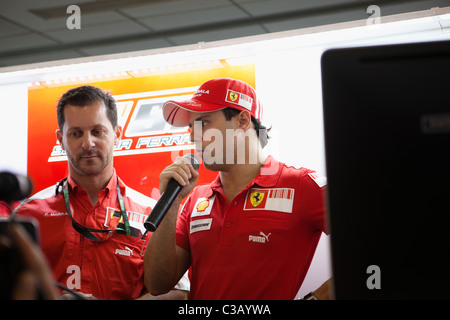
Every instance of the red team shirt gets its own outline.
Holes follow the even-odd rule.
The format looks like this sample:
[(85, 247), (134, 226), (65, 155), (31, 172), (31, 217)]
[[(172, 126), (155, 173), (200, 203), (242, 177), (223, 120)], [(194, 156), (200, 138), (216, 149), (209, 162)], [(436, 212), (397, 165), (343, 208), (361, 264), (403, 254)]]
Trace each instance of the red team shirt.
[[(89, 240), (77, 232), (72, 226), (72, 222), (67, 213), (62, 192), (55, 195), (55, 187), (48, 188), (40, 192), (28, 200), (17, 210), (17, 214), (31, 216), (37, 219), (39, 223), (42, 250), (49, 262), (56, 280), (71, 289), (91, 294), (95, 297), (105, 299), (135, 299), (145, 292), (143, 277), (144, 273), (143, 258), (149, 235), (143, 239), (139, 238), (145, 231), (143, 224), (156, 201), (139, 193), (128, 187), (119, 179), (119, 186), (123, 196), (129, 222), (132, 229), (139, 236), (131, 236), (115, 233), (106, 241), (96, 242)], [(116, 187), (117, 178), (115, 173), (105, 189), (100, 192), (98, 202), (92, 207), (86, 192), (78, 187), (74, 181), (69, 177), (69, 195), (71, 206), (71, 213), (76, 221), (89, 228), (108, 229), (111, 215), (115, 210), (120, 212)], [(188, 290), (188, 286), (179, 286), (178, 289)], [(95, 233), (98, 238), (102, 238), (104, 234)]]
[(225, 196), (218, 176), (211, 184), (196, 187), (184, 205), (177, 226), (177, 245), (190, 252), (192, 269), (190, 299), (294, 299), (306, 275), (322, 232), (326, 231), (325, 227), (323, 193), (327, 179), (308, 169), (289, 167), (277, 161), (272, 157), (268, 157), (259, 175), (229, 203)]

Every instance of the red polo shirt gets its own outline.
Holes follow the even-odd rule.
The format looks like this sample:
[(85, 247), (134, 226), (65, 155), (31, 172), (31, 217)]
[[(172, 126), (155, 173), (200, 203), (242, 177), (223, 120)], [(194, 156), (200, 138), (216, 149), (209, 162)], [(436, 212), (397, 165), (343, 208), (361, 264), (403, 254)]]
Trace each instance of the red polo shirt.
[(303, 168), (297, 169), (278, 162), (272, 157), (268, 157), (259, 175), (229, 203), (222, 188), (219, 176), (209, 185), (198, 186), (186, 201), (177, 224), (177, 245), (190, 252), (192, 268), (190, 299), (294, 299), (306, 275), (321, 234), (325, 229), (323, 194), (326, 180), (313, 171)]
[[(143, 277), (144, 273), (143, 258), (149, 235), (143, 238), (114, 233), (107, 241), (95, 242), (84, 237), (73, 228), (71, 220), (67, 213), (62, 191), (55, 196), (55, 187), (50, 187), (40, 192), (28, 200), (17, 210), (17, 214), (33, 216), (39, 221), (41, 240), (41, 247), (49, 262), (56, 280), (71, 289), (82, 292), (91, 294), (95, 297), (105, 299), (133, 299), (138, 297), (145, 291)], [(72, 215), (77, 222), (87, 227), (99, 229), (108, 229), (111, 215), (115, 210), (120, 212), (116, 184), (116, 174), (114, 174), (106, 188), (99, 193), (99, 201), (92, 207), (86, 192), (77, 186), (75, 182), (69, 177), (69, 196)], [(128, 187), (119, 179), (119, 186), (124, 199), (125, 207), (130, 225), (136, 233), (141, 234), (145, 232), (143, 223), (156, 201), (139, 193)], [(104, 234), (94, 234), (100, 238)]]

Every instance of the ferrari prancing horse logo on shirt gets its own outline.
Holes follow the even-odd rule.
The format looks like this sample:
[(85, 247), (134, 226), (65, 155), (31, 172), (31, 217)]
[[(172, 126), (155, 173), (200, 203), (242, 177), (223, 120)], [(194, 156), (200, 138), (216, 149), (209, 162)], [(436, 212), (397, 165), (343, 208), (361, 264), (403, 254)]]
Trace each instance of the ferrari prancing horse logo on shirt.
[(256, 191), (250, 194), (250, 201), (253, 206), (253, 207), (257, 207), (262, 201), (264, 199), (265, 193)]
[(247, 194), (244, 206), (244, 211), (253, 210), (258, 210), (275, 211), (287, 213), (292, 213), (294, 201), (294, 197), (295, 191), (293, 188), (252, 188), (247, 191)]

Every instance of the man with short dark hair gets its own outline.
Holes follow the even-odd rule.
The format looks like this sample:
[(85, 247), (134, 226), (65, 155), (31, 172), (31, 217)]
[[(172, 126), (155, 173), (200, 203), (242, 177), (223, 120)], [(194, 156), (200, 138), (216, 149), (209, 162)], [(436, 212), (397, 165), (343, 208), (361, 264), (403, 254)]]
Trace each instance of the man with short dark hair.
[[(261, 123), (262, 107), (253, 88), (244, 82), (227, 78), (219, 78), (204, 82), (189, 101), (167, 101), (162, 108), (165, 121), (174, 126), (189, 126), (191, 130), (191, 139), (206, 168), (219, 173), (212, 183), (195, 187), (199, 173), (181, 156), (164, 169), (160, 176), (160, 191), (164, 192), (170, 179), (175, 179), (183, 188), (150, 240), (145, 253), (145, 284), (152, 294), (166, 293), (188, 269), (192, 266), (190, 299), (223, 299), (227, 300), (244, 299), (294, 299), (306, 275), (322, 232), (326, 232), (323, 196), (326, 180), (315, 172), (304, 168), (296, 169), (263, 154), (262, 149), (268, 140), (267, 130)], [(329, 295), (328, 281), (306, 299), (327, 299)], [(177, 214), (181, 201), (188, 196), (177, 220)]]
[[(122, 134), (122, 129), (117, 123), (117, 111), (115, 101), (109, 94), (98, 88), (91, 86), (82, 86), (67, 91), (61, 98), (57, 107), (58, 128), (56, 135), (62, 149), (67, 153), (69, 175), (54, 186), (47, 188), (28, 199), (16, 210), (15, 214), (32, 216), (39, 221), (42, 249), (49, 262), (56, 280), (68, 288), (102, 299), (123, 299), (154, 298), (145, 291), (144, 282), (143, 254), (150, 234), (144, 235), (143, 222), (155, 204), (154, 200), (126, 186), (117, 175), (113, 166), (113, 147), (119, 144)], [(189, 286), (189, 281), (186, 275), (167, 295), (157, 298), (178, 299), (186, 299)]]

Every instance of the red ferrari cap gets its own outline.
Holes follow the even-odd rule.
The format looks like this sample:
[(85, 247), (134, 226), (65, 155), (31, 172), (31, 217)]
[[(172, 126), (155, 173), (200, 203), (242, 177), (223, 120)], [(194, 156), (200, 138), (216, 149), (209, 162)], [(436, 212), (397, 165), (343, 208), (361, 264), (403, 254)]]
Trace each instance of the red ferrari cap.
[(229, 78), (216, 78), (208, 81), (202, 84), (190, 100), (177, 102), (172, 100), (165, 102), (163, 106), (163, 117), (168, 123), (176, 127), (188, 126), (189, 122), (189, 112), (200, 112), (198, 113), (217, 111), (229, 107), (240, 110), (248, 110), (253, 118), (261, 121), (262, 115), (262, 106), (257, 98), (255, 90), (249, 85), (242, 81)]

